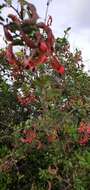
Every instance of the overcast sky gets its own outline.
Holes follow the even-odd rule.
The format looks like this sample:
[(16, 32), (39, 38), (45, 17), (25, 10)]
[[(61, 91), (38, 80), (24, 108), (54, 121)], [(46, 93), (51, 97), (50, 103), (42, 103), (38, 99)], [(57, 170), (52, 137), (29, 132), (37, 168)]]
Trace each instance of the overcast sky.
[[(48, 14), (51, 15), (52, 15), (53, 19), (52, 30), (56, 37), (58, 36), (58, 37), (62, 36), (63, 32), (66, 28), (70, 26), (71, 28), (69, 39), (71, 46), (71, 47), (73, 51), (76, 47), (82, 50), (84, 63), (86, 65), (85, 69), (88, 70), (90, 70), (90, 0), (52, 0), (49, 7)], [(36, 5), (37, 9), (42, 20), (44, 20), (47, 0), (28, 0), (28, 2), (30, 2)], [(0, 35), (1, 48), (3, 45), (2, 40), (2, 36), (1, 36)], [(6, 15), (6, 10), (4, 10), (3, 14)], [(2, 35), (2, 29), (1, 28), (0, 33)], [(4, 0), (0, 0), (1, 3)], [(16, 0), (14, 0), (14, 1), (16, 5)]]

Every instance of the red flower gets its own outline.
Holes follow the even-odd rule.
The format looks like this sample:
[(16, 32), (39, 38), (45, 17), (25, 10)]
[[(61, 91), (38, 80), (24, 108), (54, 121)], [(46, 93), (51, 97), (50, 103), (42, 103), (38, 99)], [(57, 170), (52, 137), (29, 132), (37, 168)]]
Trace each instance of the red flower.
[(45, 52), (47, 52), (48, 48), (45, 42), (41, 42), (39, 47), (40, 51)]

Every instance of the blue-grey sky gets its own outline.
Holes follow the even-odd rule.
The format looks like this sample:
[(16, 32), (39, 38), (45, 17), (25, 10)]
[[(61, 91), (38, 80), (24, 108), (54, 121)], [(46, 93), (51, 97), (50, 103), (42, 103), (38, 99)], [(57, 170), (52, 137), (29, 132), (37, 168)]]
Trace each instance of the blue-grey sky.
[[(48, 14), (51, 15), (52, 15), (53, 19), (52, 28), (53, 32), (57, 38), (58, 35), (58, 37), (62, 36), (64, 30), (69, 26), (71, 26), (71, 29), (69, 39), (71, 46), (71, 50), (72, 48), (73, 52), (76, 47), (82, 50), (84, 63), (86, 65), (85, 70), (90, 70), (90, 0), (52, 0), (49, 7)], [(41, 19), (44, 20), (47, 0), (28, 0), (28, 2), (35, 4), (38, 11)], [(1, 47), (3, 46), (2, 35), (2, 29), (0, 29), (0, 33), (1, 35), (0, 37)], [(4, 15), (8, 14), (7, 13), (6, 8), (3, 12)], [(17, 6), (17, 0), (13, 0), (15, 5)], [(0, 0), (0, 3), (4, 2), (2, 1), (4, 0)], [(9, 11), (11, 11), (10, 9)]]

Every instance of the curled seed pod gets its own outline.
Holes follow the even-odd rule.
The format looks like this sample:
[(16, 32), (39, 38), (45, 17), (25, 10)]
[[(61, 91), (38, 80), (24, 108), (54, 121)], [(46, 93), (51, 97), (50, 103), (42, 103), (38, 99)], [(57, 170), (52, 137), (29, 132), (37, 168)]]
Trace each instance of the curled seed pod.
[(22, 24), (21, 23), (20, 19), (18, 18), (16, 18), (18, 17), (12, 14), (9, 14), (8, 17), (12, 19), (12, 21), (16, 23), (18, 25)]
[(6, 50), (6, 55), (5, 53), (6, 57), (6, 58), (10, 65), (11, 64), (12, 65), (17, 64), (17, 61), (13, 53), (12, 46), (12, 44), (9, 44), (8, 48)]
[(22, 30), (20, 34), (21, 36), (21, 38), (26, 44), (28, 46), (31, 48), (36, 48), (36, 45), (34, 41), (27, 36), (29, 35), (25, 34)]
[(12, 36), (6, 27), (4, 27), (4, 31), (5, 35), (7, 41), (13, 41), (13, 37)]

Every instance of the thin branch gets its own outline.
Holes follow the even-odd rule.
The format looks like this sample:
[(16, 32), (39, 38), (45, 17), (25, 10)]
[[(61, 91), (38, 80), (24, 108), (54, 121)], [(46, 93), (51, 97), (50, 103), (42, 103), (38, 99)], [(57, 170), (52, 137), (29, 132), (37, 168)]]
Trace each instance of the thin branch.
[(14, 5), (10, 5), (10, 6), (18, 15), (20, 18), (20, 15), (18, 11), (15, 7), (12, 6)]
[(46, 23), (48, 12), (48, 10), (50, 3), (52, 0), (48, 0), (47, 3), (47, 8), (46, 9), (44, 22)]
[(8, 125), (0, 121), (0, 124), (6, 127), (8, 127)]
[[(14, 6), (10, 4), (9, 6), (17, 13), (20, 18), (20, 15), (18, 11)], [(7, 7), (7, 4), (4, 5)], [(6, 1), (4, 0), (5, 2), (6, 4)]]

